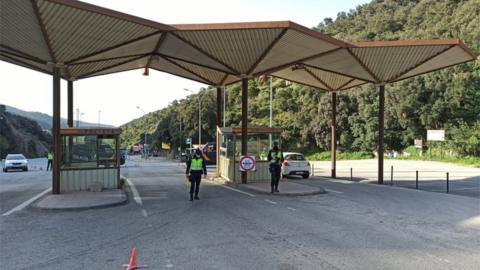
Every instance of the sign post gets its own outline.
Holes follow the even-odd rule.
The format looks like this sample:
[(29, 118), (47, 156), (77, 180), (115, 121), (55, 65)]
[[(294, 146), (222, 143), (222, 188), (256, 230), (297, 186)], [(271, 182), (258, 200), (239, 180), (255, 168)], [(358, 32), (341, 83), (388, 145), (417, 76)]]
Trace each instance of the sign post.
[(255, 158), (256, 157), (252, 156), (245, 155), (240, 157), (239, 165), (240, 167), (240, 171), (246, 171), (244, 172), (254, 171), (256, 168), (256, 163)]

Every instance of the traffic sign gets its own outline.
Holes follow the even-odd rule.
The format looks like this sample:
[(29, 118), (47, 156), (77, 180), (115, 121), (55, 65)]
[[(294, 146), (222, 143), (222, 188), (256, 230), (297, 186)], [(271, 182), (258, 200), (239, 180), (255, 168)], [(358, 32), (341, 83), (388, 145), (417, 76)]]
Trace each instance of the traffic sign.
[(241, 156), (240, 159), (239, 163), (240, 167), (240, 171), (244, 171), (248, 172), (256, 169), (256, 164), (255, 157), (253, 156)]
[(186, 138), (186, 142), (184, 143), (188, 144), (192, 144), (192, 138)]

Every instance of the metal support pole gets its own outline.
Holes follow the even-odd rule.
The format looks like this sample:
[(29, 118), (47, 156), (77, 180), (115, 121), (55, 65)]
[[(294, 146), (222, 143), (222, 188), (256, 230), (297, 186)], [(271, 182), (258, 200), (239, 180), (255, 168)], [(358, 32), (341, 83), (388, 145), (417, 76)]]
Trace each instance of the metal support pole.
[(52, 129), (53, 140), (52, 144), (54, 157), (53, 163), (52, 178), (52, 194), (60, 194), (60, 177), (61, 151), (60, 122), (60, 112), (61, 114), (60, 105), (61, 98), (60, 95), (60, 70), (58, 67), (54, 67), (53, 70), (53, 120), (52, 124), (53, 130)]
[(350, 168), (350, 181), (353, 181), (353, 170), (354, 169)]
[(393, 164), (391, 167), (391, 185), (393, 185)]
[[(241, 141), (241, 155), (247, 155), (248, 151), (248, 137), (247, 139), (248, 133), (248, 78), (243, 76), (242, 77), (242, 127), (241, 132), (242, 130)], [(246, 184), (247, 182), (247, 174), (244, 170), (243, 172), (242, 170), (241, 177), (242, 184)], [(233, 169), (236, 170), (236, 168)]]
[(223, 127), (227, 126), (226, 125), (226, 86), (224, 86), (223, 89), (223, 115), (222, 113), (223, 117)]
[(67, 111), (68, 109), (67, 117), (68, 127), (71, 128), (73, 127), (73, 81), (68, 80), (67, 87), (67, 92), (68, 90), (67, 96), (68, 102), (68, 106)]
[(384, 151), (384, 113), (385, 91), (385, 87), (383, 84), (379, 86), (379, 121), (378, 154), (378, 184), (383, 184), (384, 168), (384, 155), (383, 157)]
[(416, 172), (416, 189), (418, 189), (418, 177), (419, 179), (418, 174), (418, 169)]
[(199, 104), (198, 105), (199, 113), (198, 117), (199, 121), (198, 126), (199, 124), (198, 144), (201, 145), (201, 101), (200, 94), (201, 94), (199, 91), (198, 96), (198, 100)]
[[(269, 105), (270, 109), (269, 114), (269, 127), (272, 128), (273, 122), (273, 84), (273, 80), (272, 76), (270, 76), (269, 95)], [(269, 147), (271, 150), (272, 146), (272, 135), (273, 134), (269, 133)]]
[(447, 184), (446, 188), (446, 192), (449, 193), (449, 172), (447, 172), (446, 175), (446, 186)]
[(220, 174), (220, 150), (220, 145), (218, 128), (219, 128), (221, 124), (222, 114), (222, 89), (221, 87), (217, 87), (217, 89), (216, 98), (217, 102), (216, 129), (216, 153), (217, 151), (216, 158), (216, 176), (218, 177)]
[(332, 107), (332, 113), (331, 118), (332, 116), (331, 123), (331, 176), (332, 178), (336, 178), (336, 151), (337, 147), (336, 140), (337, 142), (336, 131), (336, 102), (337, 104), (336, 96), (336, 92), (332, 92), (332, 101), (331, 99)]

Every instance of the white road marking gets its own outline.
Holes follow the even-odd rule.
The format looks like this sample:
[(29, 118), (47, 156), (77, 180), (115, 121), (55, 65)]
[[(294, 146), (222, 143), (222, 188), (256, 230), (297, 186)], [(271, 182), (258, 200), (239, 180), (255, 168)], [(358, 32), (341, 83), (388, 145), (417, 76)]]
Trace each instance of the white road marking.
[(138, 191), (137, 190), (133, 183), (130, 179), (126, 178), (125, 177), (126, 181), (130, 187), (134, 196), (134, 199), (138, 205), (143, 205), (143, 203)]
[(146, 210), (144, 209), (142, 209), (142, 214), (144, 217), (148, 217), (148, 214)]
[(242, 191), (234, 188), (231, 188), (231, 187), (219, 184), (212, 181), (209, 182), (213, 183), (214, 183), (214, 184), (230, 190), (246, 195), (252, 197), (256, 197), (256, 196), (247, 192)]
[(33, 197), (26, 201), (14, 208), (3, 214), (1, 215), (3, 216), (7, 216), (13, 213), (14, 212), (19, 211), (23, 209), (29, 205), (36, 200), (52, 190), (52, 188), (49, 188), (47, 189)]
[(296, 209), (291, 207), (287, 207), (287, 209), (294, 211), (296, 211)]
[(334, 193), (343, 194), (343, 192), (338, 191), (330, 189), (325, 189), (325, 191)]
[(264, 200), (267, 202), (275, 205), (278, 203), (267, 199)]

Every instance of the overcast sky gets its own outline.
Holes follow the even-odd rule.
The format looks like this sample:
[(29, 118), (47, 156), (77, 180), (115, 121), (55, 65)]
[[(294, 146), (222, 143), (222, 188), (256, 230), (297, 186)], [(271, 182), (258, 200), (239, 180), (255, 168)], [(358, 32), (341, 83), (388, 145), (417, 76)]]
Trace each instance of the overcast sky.
[[(148, 0), (87, 0), (86, 2), (167, 24), (180, 23), (209, 23), (289, 20), (308, 27), (314, 27), (326, 17), (335, 18), (338, 12), (349, 10), (370, 1), (364, 0), (248, 0), (178, 0), (170, 1)], [(74, 82), (74, 109), (79, 108), (83, 114), (81, 121), (97, 123), (100, 110), (100, 122), (113, 125), (121, 125), (144, 114), (135, 107), (139, 106), (148, 113), (165, 107), (174, 100), (183, 98), (189, 94), (182, 89), (187, 88), (196, 92), (205, 85), (163, 73), (150, 70), (150, 76), (141, 76), (141, 70), (132, 71), (91, 78)], [(47, 75), (0, 61), (0, 104), (5, 104), (29, 111), (36, 111), (52, 115), (52, 77)], [(62, 81), (62, 117), (66, 118), (66, 83)]]

